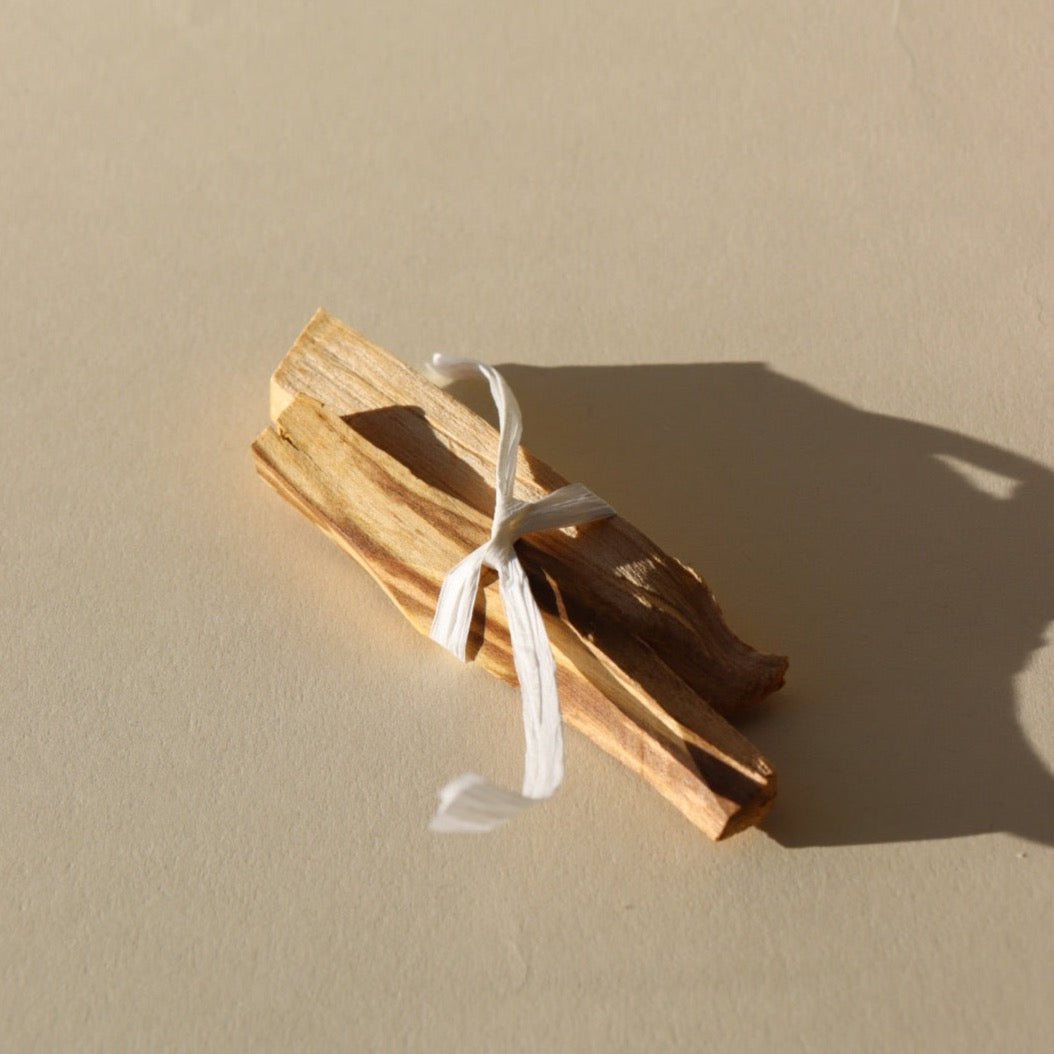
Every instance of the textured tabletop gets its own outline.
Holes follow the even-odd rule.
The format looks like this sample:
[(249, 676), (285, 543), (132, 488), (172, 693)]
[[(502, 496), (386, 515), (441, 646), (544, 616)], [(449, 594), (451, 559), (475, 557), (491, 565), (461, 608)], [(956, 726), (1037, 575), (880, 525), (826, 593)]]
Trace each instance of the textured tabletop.
[[(464, 3), (16, 3), (0, 35), (0, 356), (7, 400), (0, 421), (0, 656), (0, 1048), (12, 1051), (1020, 1051), (1044, 1048), (1054, 1027), (1054, 224), (1054, 25), (1050, 4)], [(441, 837), (427, 831), (439, 785), (467, 767), (514, 786), (523, 755), (517, 693), (418, 637), (365, 573), (256, 479), (247, 447), (268, 420), (268, 375), (320, 304), (410, 364), (441, 351), (501, 364), (523, 407), (526, 444), (707, 576), (733, 628), (757, 647), (791, 656), (787, 687), (741, 726), (779, 771), (779, 799), (763, 827), (713, 845), (641, 781), (576, 733), (567, 735), (567, 780), (555, 798), (490, 837)]]

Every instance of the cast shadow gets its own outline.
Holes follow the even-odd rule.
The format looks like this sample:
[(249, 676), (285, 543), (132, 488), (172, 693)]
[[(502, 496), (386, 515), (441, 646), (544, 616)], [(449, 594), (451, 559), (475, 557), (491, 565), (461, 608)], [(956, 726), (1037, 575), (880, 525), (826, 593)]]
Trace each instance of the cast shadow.
[[(863, 411), (755, 363), (626, 367), (501, 367), (523, 407), (526, 446), (570, 478), (587, 484), (666, 549), (701, 571), (715, 592), (733, 629), (758, 648), (790, 655), (788, 687), (740, 726), (772, 761), (780, 777), (780, 795), (764, 829), (786, 846), (855, 844), (930, 839), (1002, 830), (1054, 845), (1054, 778), (1030, 746), (1016, 718), (1014, 682), (1054, 616), (1054, 473), (1040, 464), (950, 431)], [(493, 420), (484, 387), (458, 383), (451, 392)]]

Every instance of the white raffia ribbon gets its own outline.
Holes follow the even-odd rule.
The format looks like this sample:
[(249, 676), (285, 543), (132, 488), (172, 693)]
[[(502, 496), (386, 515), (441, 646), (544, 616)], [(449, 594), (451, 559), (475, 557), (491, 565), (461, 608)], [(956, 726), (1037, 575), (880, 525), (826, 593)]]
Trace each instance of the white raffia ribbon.
[(440, 804), (430, 826), (440, 832), (487, 832), (501, 825), (534, 802), (552, 796), (563, 778), (563, 743), (555, 664), (542, 619), (513, 543), (525, 533), (574, 525), (612, 516), (616, 511), (580, 483), (565, 486), (532, 503), (513, 498), (517, 453), (522, 433), (521, 412), (513, 393), (497, 370), (475, 360), (433, 355), (431, 370), (448, 381), (481, 375), (488, 381), (499, 415), (499, 447), (495, 480), (496, 502), (490, 539), (462, 560), (445, 576), (429, 636), (463, 661), (483, 565), (495, 569), (510, 632), (514, 663), (520, 685), (526, 746), (522, 791), (518, 794), (468, 772), (447, 784), (440, 793)]

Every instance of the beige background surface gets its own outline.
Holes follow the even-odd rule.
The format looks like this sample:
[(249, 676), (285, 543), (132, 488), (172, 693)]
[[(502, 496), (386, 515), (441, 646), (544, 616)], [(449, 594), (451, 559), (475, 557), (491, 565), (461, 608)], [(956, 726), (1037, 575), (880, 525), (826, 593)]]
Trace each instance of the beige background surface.
[[(1043, 1049), (1054, 1031), (1054, 648), (1054, 247), (1054, 21), (1049, 3), (438, 4), (46, 3), (7, 3), (0, 38), (3, 568), (0, 895), (0, 1046), (9, 1051), (649, 1050), (838, 1051)], [(493, 838), (435, 838), (425, 829), (438, 785), (467, 766), (515, 782), (522, 756), (515, 694), (414, 635), (364, 574), (255, 479), (246, 447), (266, 421), (269, 372), (320, 303), (409, 362), (441, 349), (504, 364), (524, 403), (528, 443), (705, 573), (743, 636), (792, 657), (789, 687), (746, 727), (779, 768), (782, 794), (766, 828), (714, 847), (657, 796), (577, 735), (568, 742), (568, 781), (556, 799)]]

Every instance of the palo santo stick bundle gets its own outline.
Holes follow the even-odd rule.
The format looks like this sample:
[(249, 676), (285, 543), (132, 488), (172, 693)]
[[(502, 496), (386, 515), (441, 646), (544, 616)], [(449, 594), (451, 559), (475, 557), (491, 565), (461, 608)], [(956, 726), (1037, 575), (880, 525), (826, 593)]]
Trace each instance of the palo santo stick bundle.
[[(754, 651), (728, 630), (712, 595), (698, 575), (664, 553), (621, 517), (581, 527), (529, 535), (516, 545), (541, 611), (557, 665), (561, 704), (566, 721), (644, 777), (710, 837), (718, 839), (759, 821), (771, 803), (776, 788), (773, 770), (752, 745), (716, 712), (731, 713), (780, 687), (787, 660)], [(272, 427), (252, 447), (259, 474), (364, 565), (419, 631), (428, 634), (442, 579), (454, 564), (488, 537), (495, 494), (491, 486), (497, 441), (494, 429), (455, 399), (325, 313), (317, 313), (272, 377)], [(469, 656), (505, 681), (515, 682), (508, 629), (493, 582), (480, 591)], [(565, 484), (551, 468), (520, 450), (516, 492), (530, 501)]]

